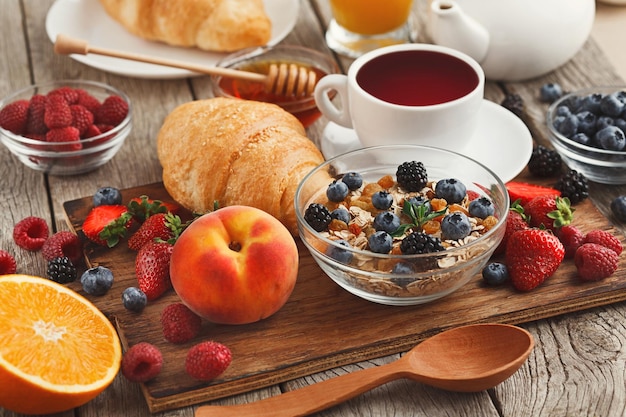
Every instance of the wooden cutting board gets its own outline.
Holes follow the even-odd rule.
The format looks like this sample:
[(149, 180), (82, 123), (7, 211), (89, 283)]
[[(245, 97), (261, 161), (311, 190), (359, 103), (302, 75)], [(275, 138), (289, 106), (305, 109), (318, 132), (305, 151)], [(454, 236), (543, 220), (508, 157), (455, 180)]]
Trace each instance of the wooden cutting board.
[[(159, 347), (164, 355), (163, 371), (156, 379), (142, 386), (150, 412), (157, 412), (181, 407), (265, 387), (339, 366), (377, 357), (406, 351), (424, 339), (445, 329), (471, 323), (490, 322), (516, 324), (604, 305), (626, 299), (626, 274), (624, 256), (621, 256), (619, 269), (613, 276), (596, 283), (580, 283), (572, 260), (565, 261), (555, 275), (538, 288), (528, 293), (518, 293), (510, 285), (494, 288), (485, 286), (480, 275), (454, 293), (440, 300), (420, 306), (386, 306), (368, 302), (350, 294), (331, 281), (316, 264), (302, 243), (298, 240), (301, 264), (297, 284), (288, 302), (279, 312), (265, 320), (250, 325), (228, 326), (204, 322), (201, 333), (195, 340), (183, 345), (170, 344), (163, 338), (159, 321), (161, 311), (169, 304), (180, 300), (172, 290), (158, 300), (149, 304), (143, 312), (138, 314), (126, 311), (120, 301), (124, 288), (137, 285), (134, 270), (134, 252), (128, 249), (124, 242), (112, 250), (86, 242), (85, 251), (87, 266), (102, 265), (111, 269), (116, 277), (113, 287), (105, 296), (97, 297), (86, 295), (77, 281), (70, 285), (95, 303), (116, 325), (125, 348), (140, 342), (149, 342)], [(216, 340), (228, 346), (233, 352), (233, 363), (219, 378), (209, 383), (200, 383), (187, 376), (184, 370), (184, 362), (187, 351), (192, 345), (204, 340)], [(598, 228), (618, 233), (589, 200), (577, 204), (574, 223), (585, 232)], [(92, 206), (91, 196), (64, 203), (68, 222), (77, 234), (86, 241), (81, 231), (83, 220)], [(173, 202), (161, 183), (123, 190), (124, 202), (141, 195)]]

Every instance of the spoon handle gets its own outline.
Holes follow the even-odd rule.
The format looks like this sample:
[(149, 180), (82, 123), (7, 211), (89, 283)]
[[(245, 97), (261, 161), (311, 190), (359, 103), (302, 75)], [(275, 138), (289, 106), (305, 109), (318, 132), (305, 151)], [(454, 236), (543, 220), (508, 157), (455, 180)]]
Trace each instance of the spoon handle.
[(341, 403), (360, 394), (390, 381), (407, 376), (406, 366), (402, 366), (402, 359), (385, 365), (368, 368), (336, 377), (295, 390), (247, 404), (224, 406), (202, 406), (196, 409), (195, 417), (294, 417), (308, 415)]

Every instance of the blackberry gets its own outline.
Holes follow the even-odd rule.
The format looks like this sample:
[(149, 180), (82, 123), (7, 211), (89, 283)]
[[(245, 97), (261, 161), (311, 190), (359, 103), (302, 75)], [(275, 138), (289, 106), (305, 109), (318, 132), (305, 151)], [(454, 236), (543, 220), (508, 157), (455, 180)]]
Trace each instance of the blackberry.
[(507, 94), (501, 103), (501, 107), (502, 106), (516, 115), (523, 120), (524, 112), (524, 106), (523, 99), (517, 94)]
[(419, 191), (426, 186), (428, 180), (426, 168), (424, 166), (422, 162), (414, 161), (405, 162), (398, 166), (396, 173), (396, 178), (398, 185), (406, 191), (411, 192)]
[(47, 271), (48, 277), (55, 282), (63, 284), (75, 281), (77, 277), (77, 271), (71, 261), (68, 257), (56, 257), (48, 262)]
[(583, 174), (578, 172), (575, 170), (570, 170), (560, 178), (554, 187), (561, 192), (561, 196), (569, 199), (571, 204), (576, 204), (582, 201), (588, 197), (588, 184), (587, 179)]
[(549, 149), (542, 145), (538, 145), (533, 150), (528, 164), (528, 168), (531, 174), (538, 177), (549, 177), (557, 175), (561, 171), (562, 161), (561, 157), (556, 150)]
[(311, 203), (307, 208), (305, 212), (304, 217), (305, 221), (317, 232), (321, 232), (327, 229), (329, 224), (332, 220), (329, 210), (323, 205), (318, 203)]
[(400, 244), (400, 249), (403, 254), (418, 254), (439, 252), (445, 250), (441, 243), (440, 239), (422, 232), (413, 232), (403, 239)]

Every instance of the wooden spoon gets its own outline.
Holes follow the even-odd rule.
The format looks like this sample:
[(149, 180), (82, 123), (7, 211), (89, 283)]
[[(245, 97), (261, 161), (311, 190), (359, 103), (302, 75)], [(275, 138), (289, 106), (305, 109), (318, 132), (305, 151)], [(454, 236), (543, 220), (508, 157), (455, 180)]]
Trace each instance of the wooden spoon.
[(54, 49), (55, 53), (63, 55), (76, 54), (86, 55), (93, 54), (108, 56), (117, 58), (184, 69), (202, 74), (215, 75), (264, 83), (267, 91), (278, 95), (291, 96), (310, 96), (313, 92), (317, 81), (315, 72), (292, 63), (270, 64), (269, 73), (265, 74), (219, 67), (210, 67), (167, 59), (90, 46), (87, 41), (70, 37), (60, 33), (55, 40)]
[(397, 361), (380, 366), (361, 370), (330, 379), (299, 389), (252, 403), (229, 406), (202, 406), (196, 410), (195, 417), (292, 417), (308, 415), (338, 404), (385, 383), (400, 378), (409, 378), (442, 389), (461, 392), (477, 392), (496, 386), (515, 373), (528, 357), (534, 346), (534, 340), (531, 334), (525, 330), (516, 326), (501, 324), (476, 324), (450, 329), (430, 338), (415, 347)]

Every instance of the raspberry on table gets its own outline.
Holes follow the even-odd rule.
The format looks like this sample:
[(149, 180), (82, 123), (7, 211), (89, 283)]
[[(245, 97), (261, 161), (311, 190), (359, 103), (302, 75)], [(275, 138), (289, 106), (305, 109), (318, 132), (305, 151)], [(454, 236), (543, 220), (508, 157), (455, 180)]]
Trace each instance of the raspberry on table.
[(17, 270), (17, 264), (15, 258), (11, 254), (4, 250), (0, 249), (0, 275), (14, 274)]
[(201, 330), (202, 319), (182, 303), (174, 303), (165, 307), (161, 314), (161, 322), (164, 338), (172, 343), (181, 344), (191, 340), (197, 336)]
[(78, 236), (71, 232), (67, 231), (59, 231), (46, 239), (42, 247), (42, 256), (48, 261), (58, 257), (68, 257), (74, 264), (78, 264), (82, 257), (82, 244)]
[(623, 249), (621, 241), (618, 238), (608, 231), (597, 229), (598, 230), (593, 230), (587, 233), (584, 238), (583, 243), (595, 243), (601, 245), (610, 249), (614, 251), (617, 255), (621, 254)]
[(161, 370), (163, 362), (163, 358), (159, 349), (155, 346), (146, 342), (141, 342), (134, 345), (127, 350), (122, 358), (121, 367), (122, 374), (131, 382), (146, 382), (157, 377)]
[(193, 378), (204, 381), (208, 381), (213, 379), (222, 374), (228, 367), (232, 360), (232, 353), (228, 347), (220, 343), (212, 341), (207, 341), (194, 345), (188, 352), (185, 362), (185, 370)]
[(13, 232), (13, 239), (18, 246), (29, 251), (35, 251), (42, 248), (49, 235), (49, 229), (45, 220), (35, 216), (29, 216), (19, 221), (14, 227)]
[(64, 284), (75, 281), (77, 277), (77, 271), (72, 263), (69, 258), (65, 257), (59, 257), (55, 258), (48, 262), (47, 271), (48, 278), (60, 284)]
[(562, 243), (565, 249), (565, 258), (573, 258), (577, 249), (583, 244), (584, 240), (584, 235), (580, 229), (575, 226), (571, 225), (566, 225), (556, 230), (556, 234), (559, 239)]
[(585, 243), (577, 249), (574, 259), (574, 262), (580, 279), (584, 281), (597, 281), (608, 277), (614, 273), (617, 269), (619, 260), (619, 256), (613, 250), (601, 245), (594, 243)]

